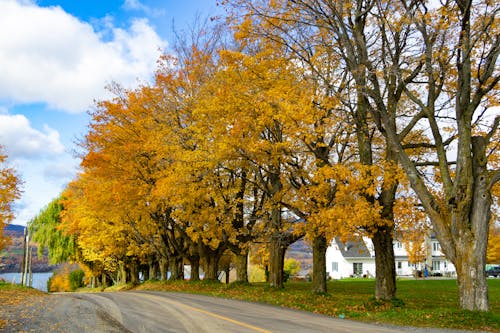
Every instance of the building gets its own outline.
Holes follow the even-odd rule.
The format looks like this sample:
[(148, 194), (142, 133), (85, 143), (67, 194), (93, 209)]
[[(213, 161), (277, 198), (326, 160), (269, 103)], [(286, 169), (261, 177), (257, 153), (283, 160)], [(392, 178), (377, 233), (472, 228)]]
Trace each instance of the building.
[[(360, 237), (356, 239), (343, 242), (338, 236), (331, 243), (327, 250), (326, 254), (327, 272), (331, 278), (336, 279), (351, 277), (375, 277), (375, 253), (372, 241), (367, 237)], [(394, 249), (396, 274), (399, 276), (413, 276), (419, 272), (424, 272), (426, 267), (429, 275), (440, 276), (455, 276), (456, 272), (454, 265), (444, 256), (439, 243), (434, 235), (425, 238), (424, 244), (426, 257), (422, 262), (415, 264), (409, 262), (408, 254), (403, 243), (397, 240), (394, 241)]]

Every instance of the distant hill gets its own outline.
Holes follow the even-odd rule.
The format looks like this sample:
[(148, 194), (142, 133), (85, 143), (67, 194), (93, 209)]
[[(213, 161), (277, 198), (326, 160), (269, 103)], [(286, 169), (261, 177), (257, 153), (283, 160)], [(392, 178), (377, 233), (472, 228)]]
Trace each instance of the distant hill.
[(8, 224), (4, 229), (5, 232), (8, 236), (13, 237), (22, 237), (25, 229), (26, 227), (24, 226), (12, 224)]
[[(19, 272), (23, 256), (23, 237), (26, 226), (16, 225), (7, 225), (4, 230), (6, 236), (10, 237), (10, 242), (4, 250), (0, 254), (0, 273)], [(53, 270), (54, 266), (49, 265), (46, 250), (41, 257), (38, 257), (37, 250), (37, 244), (33, 243), (31, 247), (33, 252), (32, 268), (34, 272), (44, 272)]]
[(308, 242), (302, 239), (294, 243), (289, 246), (286, 252), (286, 258), (293, 258), (299, 261), (301, 269), (300, 275), (307, 275), (312, 268), (312, 249)]

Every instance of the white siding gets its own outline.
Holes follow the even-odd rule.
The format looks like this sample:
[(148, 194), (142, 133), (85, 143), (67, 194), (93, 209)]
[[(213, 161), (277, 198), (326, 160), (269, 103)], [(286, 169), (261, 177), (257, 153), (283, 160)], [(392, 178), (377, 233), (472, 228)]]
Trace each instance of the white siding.
[[(350, 277), (354, 275), (353, 268), (353, 263), (362, 263), (362, 276), (375, 277), (375, 261), (372, 241), (367, 237), (362, 237), (372, 257), (360, 258), (344, 258), (334, 239), (326, 251), (326, 258), (327, 272), (331, 278), (338, 279)], [(434, 265), (428, 260), (433, 260), (435, 269), (429, 273), (440, 273), (445, 276), (454, 276), (456, 272), (454, 265), (446, 259), (443, 254), (439, 243), (435, 239), (429, 240), (426, 244), (431, 252), (431, 256), (429, 256), (427, 262), (429, 269)], [(394, 245), (396, 272), (397, 276), (413, 276), (415, 269), (422, 270), (426, 263), (423, 262), (416, 265), (409, 264), (408, 259), (408, 255), (403, 243), (395, 240)]]

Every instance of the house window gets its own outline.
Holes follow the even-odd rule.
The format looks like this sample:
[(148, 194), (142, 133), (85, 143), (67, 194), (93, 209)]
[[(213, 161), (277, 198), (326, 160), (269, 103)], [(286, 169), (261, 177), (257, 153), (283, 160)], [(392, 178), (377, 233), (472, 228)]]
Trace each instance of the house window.
[(401, 249), (402, 247), (402, 243), (398, 241), (397, 240), (396, 244), (395, 244), (397, 249)]
[(399, 261), (397, 263), (397, 269), (402, 269), (402, 263), (403, 262)]
[(433, 242), (433, 251), (440, 251), (441, 249), (440, 244), (437, 242)]
[(412, 265), (408, 260), (407, 265), (408, 267), (412, 267)]
[(440, 261), (434, 261), (433, 259), (432, 264), (432, 270), (435, 271), (439, 271), (440, 269)]
[(332, 272), (338, 272), (338, 262), (332, 262)]
[(355, 275), (359, 275), (360, 277), (363, 273), (363, 270), (362, 263), (353, 263), (353, 274)]

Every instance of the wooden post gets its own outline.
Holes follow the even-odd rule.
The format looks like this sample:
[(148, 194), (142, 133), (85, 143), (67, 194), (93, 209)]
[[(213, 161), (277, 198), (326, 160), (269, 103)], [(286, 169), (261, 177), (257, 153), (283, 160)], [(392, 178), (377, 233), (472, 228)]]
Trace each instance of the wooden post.
[(24, 279), (25, 265), (26, 247), (26, 238), (27, 228), (24, 228), (23, 233), (23, 254), (21, 263), (20, 267), (21, 271), (21, 277), (20, 281), (21, 285), (24, 285)]

